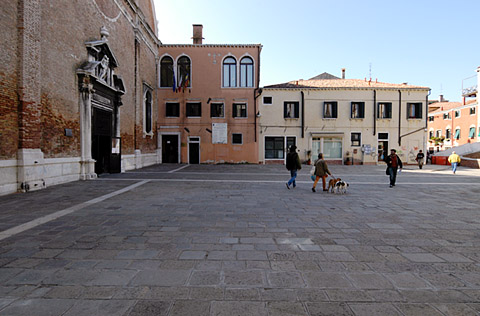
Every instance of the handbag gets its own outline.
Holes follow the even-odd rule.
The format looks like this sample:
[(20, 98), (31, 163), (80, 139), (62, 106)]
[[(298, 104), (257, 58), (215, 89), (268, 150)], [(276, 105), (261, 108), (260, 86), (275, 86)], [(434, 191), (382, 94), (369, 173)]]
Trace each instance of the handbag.
[(389, 168), (388, 166), (386, 169), (386, 175), (390, 176), (388, 175), (390, 175)]

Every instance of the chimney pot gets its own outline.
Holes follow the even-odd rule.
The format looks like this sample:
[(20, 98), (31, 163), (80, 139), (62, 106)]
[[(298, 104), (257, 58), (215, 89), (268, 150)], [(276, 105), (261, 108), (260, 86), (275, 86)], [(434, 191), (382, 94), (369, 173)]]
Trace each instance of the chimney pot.
[(201, 40), (205, 39), (202, 37), (203, 29), (203, 25), (199, 24), (193, 24), (193, 35), (192, 40), (193, 38), (193, 44), (197, 44), (201, 45), (203, 41)]
[(346, 69), (344, 68), (341, 69), (342, 73), (342, 79), (345, 79), (345, 73)]

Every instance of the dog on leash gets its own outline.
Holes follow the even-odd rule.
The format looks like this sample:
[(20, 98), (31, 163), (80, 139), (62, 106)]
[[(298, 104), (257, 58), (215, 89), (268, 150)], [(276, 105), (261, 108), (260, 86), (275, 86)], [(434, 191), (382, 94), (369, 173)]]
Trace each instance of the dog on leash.
[(335, 183), (335, 187), (333, 189), (334, 192), (338, 194), (346, 194), (347, 192), (347, 188), (349, 185), (346, 181), (340, 180)]
[(329, 180), (328, 189), (329, 192), (334, 193), (335, 188), (337, 183), (343, 181), (339, 178), (334, 178)]

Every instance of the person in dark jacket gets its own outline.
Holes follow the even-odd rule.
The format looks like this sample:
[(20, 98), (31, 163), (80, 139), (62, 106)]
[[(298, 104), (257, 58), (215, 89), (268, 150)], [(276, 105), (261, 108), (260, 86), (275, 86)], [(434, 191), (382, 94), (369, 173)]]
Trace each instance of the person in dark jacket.
[(295, 180), (297, 175), (297, 171), (301, 169), (301, 165), (299, 157), (296, 151), (296, 147), (297, 146), (293, 145), (290, 148), (288, 155), (287, 153), (286, 163), (286, 167), (288, 171), (289, 169), (291, 176), (291, 178), (286, 184), (287, 189), (290, 189), (290, 185), (294, 184), (293, 185), (293, 188), (295, 188), (296, 184)]
[(323, 191), (328, 191), (327, 187), (326, 186), (326, 179), (329, 175), (333, 178), (334, 178), (329, 169), (328, 168), (326, 161), (324, 159), (323, 153), (319, 153), (318, 155), (318, 159), (315, 163), (315, 173), (314, 173), (316, 177), (312, 188), (312, 192), (316, 192), (316, 185), (321, 177), (322, 181)]
[(403, 164), (401, 160), (396, 153), (396, 149), (391, 149), (391, 153), (390, 155), (386, 157), (385, 161), (387, 164), (387, 171), (390, 178), (390, 187), (391, 189), (395, 185), (397, 173), (398, 170), (403, 168)]
[(423, 150), (419, 150), (419, 152), (416, 157), (416, 160), (418, 164), (420, 170), (421, 168), (422, 170), (425, 155), (424, 154), (422, 151)]

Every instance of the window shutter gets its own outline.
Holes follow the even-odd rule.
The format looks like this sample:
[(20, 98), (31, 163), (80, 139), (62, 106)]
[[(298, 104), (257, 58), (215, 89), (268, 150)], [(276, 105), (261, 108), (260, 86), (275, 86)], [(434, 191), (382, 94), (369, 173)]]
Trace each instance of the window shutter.
[(295, 104), (295, 111), (294, 115), (295, 113), (294, 117), (296, 118), (299, 118), (299, 104), (297, 101)]
[(284, 118), (287, 118), (288, 108), (287, 110), (288, 107), (286, 102), (284, 102)]
[(334, 102), (332, 105), (332, 118), (337, 118), (337, 102)]
[(416, 113), (417, 117), (416, 115), (417, 118), (422, 118), (422, 103), (418, 103), (417, 106)]
[(359, 118), (364, 118), (365, 116), (364, 111), (365, 107), (365, 103), (363, 102), (359, 104)]

